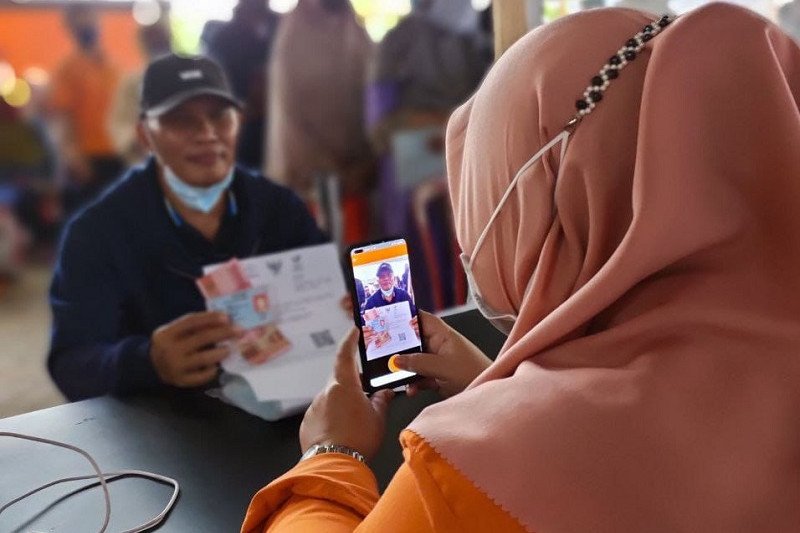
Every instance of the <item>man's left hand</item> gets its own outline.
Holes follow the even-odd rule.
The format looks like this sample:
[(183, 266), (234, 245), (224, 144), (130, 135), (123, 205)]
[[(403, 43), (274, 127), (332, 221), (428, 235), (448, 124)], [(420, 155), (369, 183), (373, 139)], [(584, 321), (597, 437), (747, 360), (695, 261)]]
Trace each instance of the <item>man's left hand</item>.
[(363, 393), (354, 356), (357, 350), (358, 330), (354, 328), (349, 333), (340, 346), (337, 356), (333, 375), (324, 391), (317, 396), (307, 411), (301, 425), (299, 434), (301, 447), (304, 451), (316, 444), (338, 444), (354, 449), (369, 459), (378, 451), (384, 436), (386, 413), (393, 394), (392, 390), (381, 390), (369, 398)]

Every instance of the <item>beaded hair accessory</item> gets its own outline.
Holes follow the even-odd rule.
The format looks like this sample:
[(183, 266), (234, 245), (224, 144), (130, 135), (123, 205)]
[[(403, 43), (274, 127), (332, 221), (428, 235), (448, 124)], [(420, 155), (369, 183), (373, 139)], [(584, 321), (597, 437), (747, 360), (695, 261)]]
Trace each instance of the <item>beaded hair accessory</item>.
[(635, 59), (644, 46), (675, 19), (669, 15), (665, 15), (647, 25), (643, 29), (630, 39), (617, 51), (591, 80), (590, 84), (584, 92), (582, 98), (576, 101), (575, 105), (577, 112), (567, 124), (567, 129), (573, 129), (583, 118), (591, 113), (602, 99), (605, 92), (613, 80), (617, 79), (621, 71), (627, 64)]

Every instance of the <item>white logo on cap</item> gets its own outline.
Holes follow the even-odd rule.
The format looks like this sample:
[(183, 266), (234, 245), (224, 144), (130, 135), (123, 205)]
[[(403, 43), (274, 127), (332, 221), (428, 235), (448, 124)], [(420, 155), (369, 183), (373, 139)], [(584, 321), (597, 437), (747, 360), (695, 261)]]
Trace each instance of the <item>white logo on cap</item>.
[(179, 72), (179, 76), (183, 81), (187, 81), (195, 79), (202, 79), (203, 75), (202, 70), (191, 70)]

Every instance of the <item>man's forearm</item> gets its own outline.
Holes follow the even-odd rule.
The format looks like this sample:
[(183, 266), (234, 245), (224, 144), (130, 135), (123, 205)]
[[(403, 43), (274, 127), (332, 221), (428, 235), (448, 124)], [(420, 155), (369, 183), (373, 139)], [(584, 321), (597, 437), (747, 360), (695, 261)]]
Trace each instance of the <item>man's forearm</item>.
[(160, 383), (149, 357), (150, 342), (147, 336), (129, 336), (115, 343), (101, 343), (78, 345), (67, 348), (52, 349), (48, 359), (48, 369), (52, 378), (62, 392), (69, 400), (74, 401), (112, 393), (123, 393), (155, 387)]

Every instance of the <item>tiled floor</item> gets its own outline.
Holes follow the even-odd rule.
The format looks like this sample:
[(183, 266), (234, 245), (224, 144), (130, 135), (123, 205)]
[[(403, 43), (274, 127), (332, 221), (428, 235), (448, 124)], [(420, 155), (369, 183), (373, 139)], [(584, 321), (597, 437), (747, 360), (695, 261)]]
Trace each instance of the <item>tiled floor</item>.
[(0, 298), (0, 418), (11, 416), (64, 403), (64, 399), (53, 385), (45, 369), (45, 362), (50, 323), (50, 314), (47, 302), (47, 291), (51, 273), (50, 269), (43, 267), (30, 267)]

